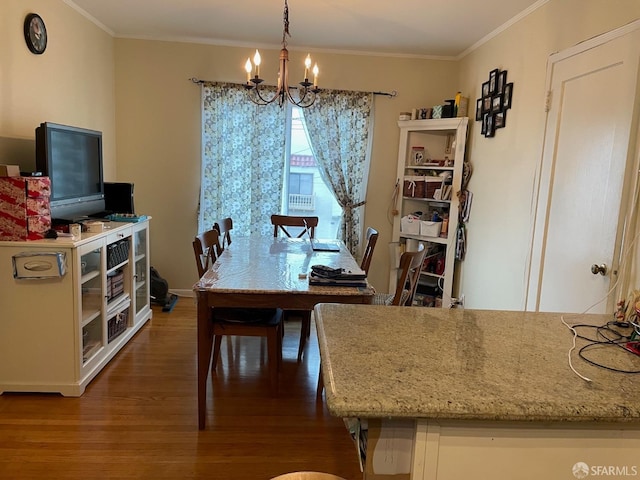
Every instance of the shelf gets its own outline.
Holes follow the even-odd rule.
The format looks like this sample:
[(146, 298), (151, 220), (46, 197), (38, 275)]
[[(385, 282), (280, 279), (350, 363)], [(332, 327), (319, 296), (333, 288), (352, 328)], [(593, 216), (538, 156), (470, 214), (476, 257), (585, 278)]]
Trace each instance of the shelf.
[(442, 244), (448, 244), (448, 238), (444, 237), (426, 237), (418, 235), (409, 234), (400, 232), (400, 238), (410, 239), (414, 239), (419, 241), (435, 243)]
[(439, 279), (444, 279), (445, 277), (444, 275), (440, 275), (433, 273), (422, 271), (421, 273), (421, 277), (422, 276)]
[(82, 320), (81, 323), (81, 327), (84, 327), (83, 328), (100, 316), (101, 311), (100, 310), (96, 310), (88, 313), (83, 312)]
[(126, 260), (119, 264), (118, 264), (111, 268), (106, 271), (106, 273), (107, 275), (120, 268), (121, 268), (127, 264), (128, 264), (128, 260)]
[(135, 257), (135, 263), (139, 263), (138, 262), (145, 259), (146, 255), (144, 254), (137, 254)]
[(440, 200), (431, 198), (415, 197), (407, 197), (403, 196), (403, 199), (406, 200), (411, 201), (409, 200), (422, 201), (432, 203), (450, 204), (452, 200)]
[(448, 171), (453, 171), (455, 167), (453, 166), (429, 166), (425, 165), (415, 166), (410, 166), (409, 165), (405, 166), (406, 169), (419, 170), (427, 170)]
[(100, 275), (101, 272), (98, 270), (94, 270), (90, 272), (81, 276), (81, 284), (84, 284), (96, 277)]
[(454, 118), (409, 120), (399, 120), (397, 123), (399, 128), (418, 133), (422, 133), (434, 135), (441, 135), (456, 134), (458, 130), (463, 126), (466, 130), (467, 117), (452, 117)]
[(102, 347), (101, 343), (97, 341), (90, 341), (83, 349), (83, 357), (82, 355), (83, 365), (84, 365), (94, 357)]
[(107, 317), (111, 316), (115, 313), (122, 309), (127, 307), (130, 303), (130, 297), (128, 293), (123, 293), (109, 300), (107, 304)]

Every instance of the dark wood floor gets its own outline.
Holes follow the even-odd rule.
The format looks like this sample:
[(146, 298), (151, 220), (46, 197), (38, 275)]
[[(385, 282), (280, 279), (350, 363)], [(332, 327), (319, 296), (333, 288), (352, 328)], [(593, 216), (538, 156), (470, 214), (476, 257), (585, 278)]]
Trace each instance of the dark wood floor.
[(205, 432), (197, 429), (195, 304), (190, 298), (181, 298), (170, 314), (154, 308), (154, 317), (91, 383), (81, 398), (65, 398), (56, 394), (5, 394), (0, 396), (0, 479), (74, 479), (186, 479), (265, 480), (287, 472), (303, 470), (329, 472), (351, 480), (361, 479), (355, 448), (341, 420), (330, 416), (324, 404), (316, 401), (316, 386), (319, 363), (317, 342), (313, 326), (311, 341), (301, 362), (296, 361), (300, 323), (286, 323), (279, 398), (270, 398), (266, 362), (266, 344), (257, 338), (232, 339), (232, 348), (223, 350), (223, 367), (211, 378), (208, 394), (208, 424)]

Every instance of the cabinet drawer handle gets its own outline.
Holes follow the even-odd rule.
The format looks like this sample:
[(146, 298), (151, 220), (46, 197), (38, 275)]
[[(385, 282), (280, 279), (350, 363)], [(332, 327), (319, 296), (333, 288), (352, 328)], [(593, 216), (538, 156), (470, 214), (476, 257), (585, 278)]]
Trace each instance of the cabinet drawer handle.
[(35, 271), (39, 272), (46, 271), (50, 270), (52, 268), (52, 264), (48, 262), (42, 261), (33, 261), (31, 262), (26, 262), (23, 266), (26, 270), (31, 271)]

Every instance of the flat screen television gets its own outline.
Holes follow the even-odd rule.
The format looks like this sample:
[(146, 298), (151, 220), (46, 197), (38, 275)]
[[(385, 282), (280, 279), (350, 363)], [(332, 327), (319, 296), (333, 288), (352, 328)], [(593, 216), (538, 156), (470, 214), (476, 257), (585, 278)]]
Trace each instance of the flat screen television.
[(47, 122), (43, 122), (36, 130), (36, 169), (51, 178), (51, 216), (54, 221), (77, 221), (105, 211), (104, 183), (103, 177), (102, 132)]

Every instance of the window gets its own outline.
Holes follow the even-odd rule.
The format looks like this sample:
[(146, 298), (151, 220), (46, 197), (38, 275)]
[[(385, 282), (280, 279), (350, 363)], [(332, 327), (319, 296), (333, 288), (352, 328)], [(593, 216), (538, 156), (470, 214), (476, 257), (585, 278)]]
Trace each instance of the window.
[(311, 173), (295, 173), (291, 172), (289, 175), (289, 194), (309, 195), (313, 195), (313, 179), (314, 175)]
[(285, 166), (286, 171), (284, 178), (289, 180), (283, 191), (282, 213), (289, 215), (319, 216), (319, 225), (316, 231), (317, 238), (336, 238), (340, 221), (342, 210), (332, 193), (323, 180), (312, 153), (307, 133), (304, 125), (303, 110), (290, 105), (289, 110), (290, 116), (287, 129), (288, 137)]
[[(237, 235), (271, 235), (273, 230), (269, 218), (274, 213), (314, 215), (320, 217), (320, 227), (315, 232), (322, 238), (341, 238), (353, 254), (358, 247), (362, 228), (362, 218), (370, 154), (373, 105), (372, 93), (320, 90), (320, 100), (307, 109), (298, 109), (289, 104), (283, 109), (276, 103), (258, 107), (247, 100), (244, 85), (204, 81), (202, 88), (202, 163), (198, 231), (204, 231), (220, 218), (232, 217)], [(336, 199), (348, 208), (344, 214)], [(330, 179), (331, 188), (326, 188), (324, 177)], [(310, 194), (306, 180), (312, 180)], [(309, 136), (314, 139), (313, 150), (310, 145)], [(322, 170), (315, 163), (321, 159)]]

